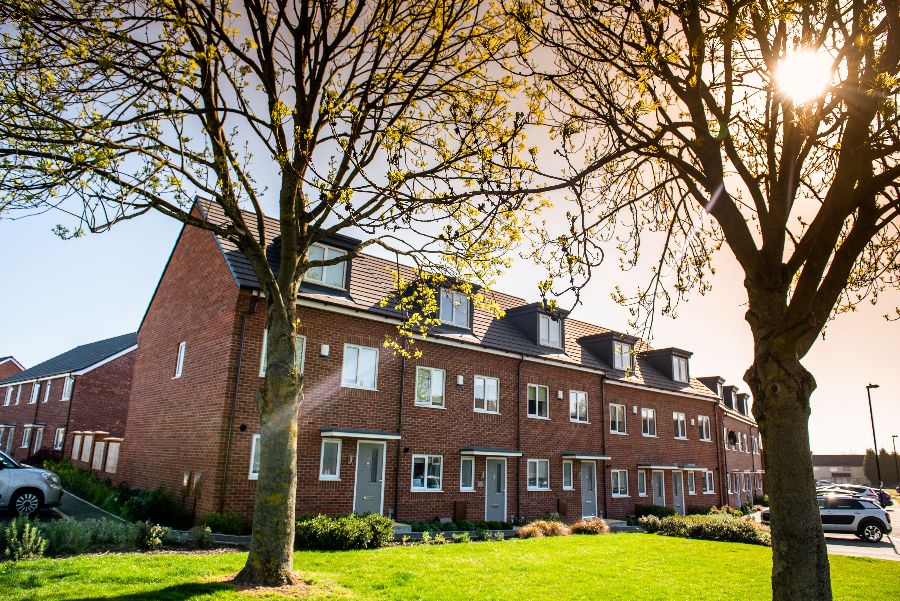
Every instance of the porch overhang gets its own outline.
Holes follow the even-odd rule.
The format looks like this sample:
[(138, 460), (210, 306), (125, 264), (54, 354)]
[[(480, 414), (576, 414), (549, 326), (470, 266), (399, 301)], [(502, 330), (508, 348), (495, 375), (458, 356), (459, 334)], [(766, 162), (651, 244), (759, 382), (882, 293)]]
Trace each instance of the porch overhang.
[(398, 433), (380, 430), (370, 429), (347, 428), (329, 427), (320, 427), (320, 435), (323, 437), (346, 438), (371, 439), (374, 440), (400, 440), (402, 436)]
[(520, 451), (508, 449), (485, 447), (465, 447), (460, 449), (460, 454), (468, 456), (509, 457), (520, 457), (524, 454)]
[(585, 453), (571, 452), (563, 452), (561, 456), (565, 459), (586, 460), (605, 461), (610, 460), (611, 456), (606, 455)]

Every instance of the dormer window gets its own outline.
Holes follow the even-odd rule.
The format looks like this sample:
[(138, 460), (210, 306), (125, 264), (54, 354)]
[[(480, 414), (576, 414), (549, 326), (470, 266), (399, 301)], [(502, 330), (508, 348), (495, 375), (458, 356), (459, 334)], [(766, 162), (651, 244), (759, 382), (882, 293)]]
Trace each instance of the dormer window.
[(717, 383), (717, 391), (718, 397), (722, 400), (724, 400), (724, 390), (722, 382)]
[[(305, 275), (305, 280), (314, 283), (338, 289), (346, 289), (346, 271), (347, 261), (331, 265), (309, 267)], [(320, 244), (314, 244), (308, 250), (308, 261), (329, 261), (346, 255), (347, 251)]]
[(613, 343), (614, 347), (614, 368), (620, 370), (627, 371), (632, 369), (633, 346), (627, 343), (616, 341)]
[(686, 383), (689, 381), (688, 370), (688, 362), (687, 358), (678, 356), (673, 356), (673, 379), (678, 382)]
[(561, 320), (554, 320), (548, 315), (538, 314), (539, 324), (539, 343), (542, 345), (557, 348), (561, 348)]
[(440, 300), (440, 319), (442, 323), (458, 327), (465, 328), (469, 328), (469, 299), (464, 293), (446, 289), (441, 289)]

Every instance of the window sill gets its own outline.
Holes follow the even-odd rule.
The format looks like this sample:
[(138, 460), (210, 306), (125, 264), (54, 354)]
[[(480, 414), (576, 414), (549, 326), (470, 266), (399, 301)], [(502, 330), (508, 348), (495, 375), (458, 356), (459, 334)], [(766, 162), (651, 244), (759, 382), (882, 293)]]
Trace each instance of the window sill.
[(570, 417), (570, 422), (573, 423), (579, 424), (590, 425), (591, 421), (571, 419)]
[(530, 492), (551, 492), (553, 491), (549, 488), (543, 488), (527, 487), (527, 491)]
[(627, 436), (627, 432), (623, 432), (613, 431), (611, 430), (609, 433), (614, 435)]
[(360, 386), (350, 385), (342, 383), (340, 388), (345, 388), (349, 389), (358, 390), (371, 391), (376, 392), (378, 391), (377, 387), (373, 388)]
[(630, 498), (630, 495), (626, 494), (625, 495), (617, 494), (612, 494), (611, 497), (614, 498)]
[(500, 411), (491, 411), (479, 409), (475, 408), (477, 409), (473, 409), (473, 412), (476, 413), (492, 415), (500, 415)]
[(465, 493), (472, 493), (476, 492), (474, 488), (460, 488), (460, 491), (458, 492)]
[(550, 418), (548, 417), (544, 417), (536, 415), (528, 415), (527, 417), (531, 419), (535, 419), (542, 420), (550, 421)]
[(638, 496), (641, 497), (646, 497), (648, 496), (647, 493), (638, 493)]
[(441, 493), (444, 491), (441, 489), (432, 489), (416, 488), (412, 488), (411, 487), (410, 492), (425, 493)]
[(318, 481), (340, 481), (341, 479), (339, 476), (335, 477), (325, 476), (320, 476)]
[(562, 489), (564, 491), (570, 491), (574, 490), (574, 487), (572, 486), (563, 486)]
[(673, 438), (676, 440), (681, 440), (685, 441), (690, 440), (686, 437), (682, 437), (676, 436)]
[(252, 474), (248, 476), (248, 480), (250, 480), (254, 481), (258, 480), (258, 474)]
[(710, 443), (708, 442), (713, 442), (712, 439), (701, 439), (703, 438), (699, 439), (698, 438), (699, 442), (705, 442)]
[(648, 438), (658, 438), (658, 435), (654, 434), (643, 434), (642, 432), (642, 436)]
[(414, 406), (417, 407), (429, 409), (438, 409), (445, 410), (447, 406), (443, 405), (437, 405), (414, 402)]

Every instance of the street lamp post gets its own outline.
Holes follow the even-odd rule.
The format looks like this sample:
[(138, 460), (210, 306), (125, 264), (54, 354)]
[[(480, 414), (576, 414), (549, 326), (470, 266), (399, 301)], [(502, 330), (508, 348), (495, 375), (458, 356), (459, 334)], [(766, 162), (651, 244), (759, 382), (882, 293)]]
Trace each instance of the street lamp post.
[(892, 435), (892, 439), (894, 455), (895, 469), (895, 475), (898, 477), (897, 488), (900, 489), (900, 461), (898, 461), (896, 442), (898, 435), (894, 434), (896, 435)]
[(870, 412), (870, 417), (872, 429), (874, 449), (877, 477), (879, 481), (879, 487), (883, 487), (883, 483), (881, 475), (879, 457), (874, 421), (871, 396), (871, 389), (875, 388), (879, 388), (879, 385), (870, 383), (866, 386)]

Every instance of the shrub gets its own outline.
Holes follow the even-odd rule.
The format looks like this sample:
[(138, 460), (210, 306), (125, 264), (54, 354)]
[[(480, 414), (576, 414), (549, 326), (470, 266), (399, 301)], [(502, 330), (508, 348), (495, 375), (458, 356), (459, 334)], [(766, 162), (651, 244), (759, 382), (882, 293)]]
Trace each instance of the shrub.
[(364, 549), (381, 547), (393, 540), (393, 521), (385, 516), (374, 514), (364, 516), (350, 515), (334, 517), (322, 515), (300, 521), (296, 525), (295, 544), (299, 549), (336, 550)]
[(454, 543), (471, 543), (471, 537), (469, 532), (462, 532), (453, 534), (451, 538)]
[(663, 518), (674, 515), (676, 514), (673, 508), (666, 506), (647, 504), (639, 504), (635, 506), (635, 513), (638, 518), (648, 515), (652, 515), (659, 518)]
[(729, 515), (735, 517), (743, 517), (743, 512), (738, 509), (734, 509), (727, 505), (724, 505), (720, 508), (716, 508), (714, 505), (710, 510), (710, 514), (724, 514)]
[(193, 545), (199, 549), (210, 549), (216, 546), (214, 538), (213, 540), (212, 532), (208, 526), (198, 526), (193, 527), (190, 531), (190, 534)]
[(38, 524), (39, 529), (47, 541), (46, 553), (50, 555), (79, 554), (87, 551), (91, 545), (91, 536), (89, 531), (83, 523), (68, 519), (62, 519)]
[(638, 519), (637, 523), (645, 532), (650, 533), (655, 533), (659, 531), (660, 527), (660, 519), (654, 515), (646, 515)]
[(3, 554), (8, 560), (15, 561), (39, 559), (43, 556), (47, 546), (47, 541), (36, 527), (25, 516), (20, 516), (10, 522), (8, 526), (2, 532), (2, 546)]
[(99, 547), (117, 549), (134, 549), (136, 525), (112, 519), (92, 519), (81, 523), (88, 529), (90, 535), (92, 547)]
[(561, 522), (562, 520), (559, 514), (547, 512), (537, 518), (537, 520), (541, 521), (550, 522)]
[(557, 521), (536, 520), (522, 527), (517, 531), (517, 535), (521, 538), (527, 538), (549, 536), (567, 536), (572, 533), (568, 526), (561, 522)]
[(143, 550), (155, 550), (161, 548), (165, 539), (167, 538), (169, 532), (168, 528), (149, 522), (143, 521), (135, 524), (134, 535), (134, 543), (137, 548)]
[(595, 519), (582, 520), (576, 523), (571, 526), (571, 532), (574, 534), (601, 534), (608, 533), (610, 530), (605, 520), (598, 518), (593, 518)]
[(132, 521), (147, 521), (155, 523), (162, 523), (183, 529), (190, 526), (193, 521), (191, 513), (170, 493), (158, 486), (156, 489), (138, 491), (125, 502), (122, 510), (123, 516)]
[(668, 516), (660, 520), (658, 533), (666, 536), (687, 537), (688, 535), (688, 525), (685, 519), (680, 516)]
[(409, 525), (413, 532), (428, 532), (433, 533), (442, 532), (465, 531), (494, 530), (502, 530), (511, 529), (513, 525), (511, 522), (461, 520), (457, 522), (440, 522), (438, 519), (430, 522), (410, 522)]
[(231, 512), (210, 512), (201, 517), (196, 525), (208, 527), (213, 532), (234, 535), (245, 535), (251, 533), (251, 522), (247, 517), (242, 514)]
[(695, 506), (688, 506), (685, 512), (689, 515), (710, 515), (713, 506), (701, 505), (697, 505)]

